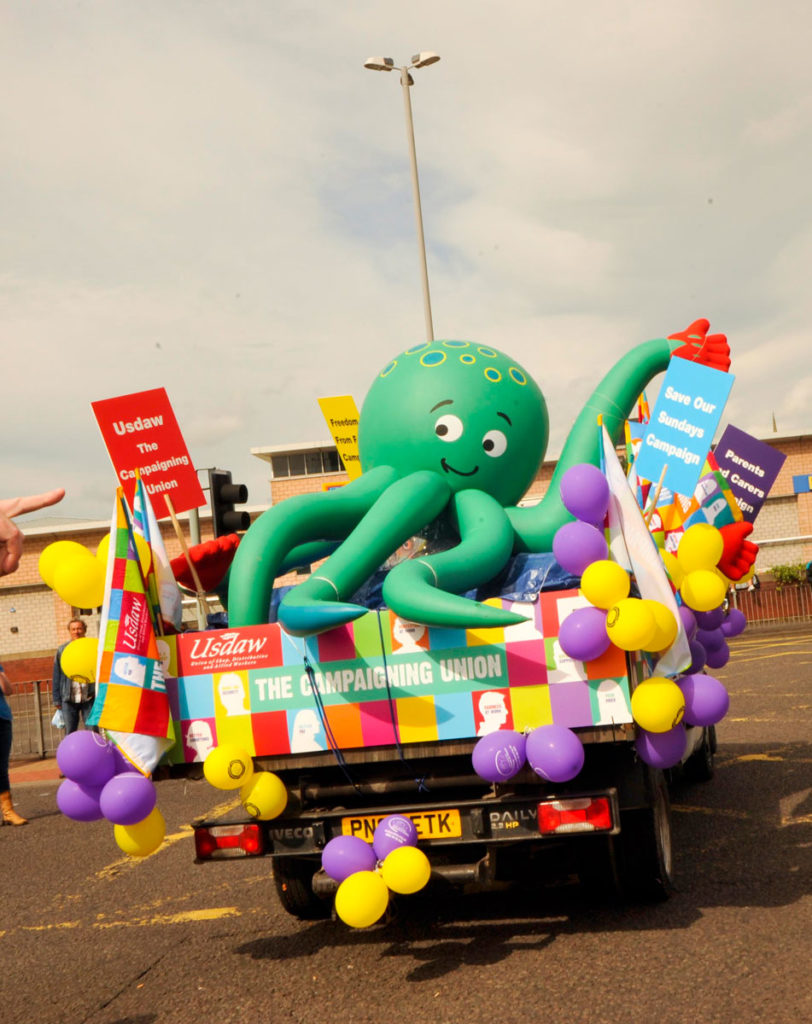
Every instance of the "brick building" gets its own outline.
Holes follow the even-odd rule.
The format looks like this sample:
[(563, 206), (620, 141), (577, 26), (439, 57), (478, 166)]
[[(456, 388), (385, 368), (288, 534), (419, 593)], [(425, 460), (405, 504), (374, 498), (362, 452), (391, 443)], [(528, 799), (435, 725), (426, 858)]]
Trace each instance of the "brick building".
[[(94, 551), (109, 528), (109, 522), (72, 522), (51, 518), (40, 518), (23, 527), (26, 537), (24, 558), (16, 574), (0, 578), (0, 658), (12, 682), (50, 678), (55, 648), (67, 638), (67, 623), (78, 610), (68, 606), (42, 582), (38, 570), (39, 554), (50, 542), (67, 539), (77, 541)], [(812, 560), (812, 435), (773, 436), (763, 439), (788, 457), (756, 523), (753, 537), (761, 547), (757, 569), (762, 574), (775, 565)], [(333, 445), (324, 443), (253, 448), (251, 453), (268, 463), (271, 505), (298, 494), (319, 492), (348, 481)], [(541, 498), (546, 491), (556, 462), (544, 461), (524, 500), (528, 504)], [(181, 545), (168, 521), (161, 526), (170, 558), (181, 553)], [(212, 536), (210, 514), (201, 509), (199, 534), (203, 541)], [(81, 613), (88, 623), (90, 636), (98, 635), (98, 609)], [(195, 601), (187, 600), (185, 617), (191, 625), (196, 621)], [(191, 541), (189, 516), (179, 517), (187, 545)], [(265, 506), (249, 509), (254, 518)], [(292, 574), (279, 582), (293, 582)]]

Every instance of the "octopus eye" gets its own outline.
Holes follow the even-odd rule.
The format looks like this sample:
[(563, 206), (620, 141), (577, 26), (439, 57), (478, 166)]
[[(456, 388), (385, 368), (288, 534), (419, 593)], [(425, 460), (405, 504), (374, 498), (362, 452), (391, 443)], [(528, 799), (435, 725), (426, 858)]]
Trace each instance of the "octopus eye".
[(448, 442), (453, 442), (460, 438), (463, 432), (463, 425), (461, 420), (455, 415), (447, 414), (439, 417), (435, 424), (435, 434), (442, 440)]
[(499, 430), (491, 430), (485, 434), (482, 440), (482, 446), (486, 454), (492, 458), (496, 458), (502, 455), (507, 449), (507, 439), (504, 433)]

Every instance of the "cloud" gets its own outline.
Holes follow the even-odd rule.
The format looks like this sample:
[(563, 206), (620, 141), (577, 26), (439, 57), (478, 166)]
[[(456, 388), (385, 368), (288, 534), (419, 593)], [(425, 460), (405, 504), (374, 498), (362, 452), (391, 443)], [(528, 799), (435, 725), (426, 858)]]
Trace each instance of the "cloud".
[(65, 515), (108, 516), (112, 473), (89, 408), (91, 401), (161, 385), (167, 389), (197, 466), (222, 465), (250, 483), (252, 502), (267, 495), (266, 469), (249, 448), (326, 438), (316, 398), (351, 392), (359, 403), (379, 366), (424, 335), (424, 322), (401, 90), (397, 74), (372, 74), (361, 67), (365, 56), (386, 53), (403, 62), (422, 46), (441, 53), (441, 63), (415, 72), (412, 100), (436, 335), (475, 338), (512, 352), (541, 382), (550, 404), (552, 454), (599, 377), (631, 346), (705, 316), (730, 336), (737, 379), (726, 414), (744, 429), (768, 433), (773, 409), (786, 433), (808, 430), (810, 300), (805, 278), (812, 236), (807, 182), (812, 112), (806, 53), (812, 14), (804, 4), (683, 3), (677, 8), (604, 0), (577, 7), (562, 2), (485, 5), (474, 15), (465, 0), (400, 4), (238, 0), (227, 5), (159, 2), (16, 5), (0, 40), (0, 184), (5, 200), (0, 308), (4, 335), (4, 411), (15, 441), (4, 446), (4, 488), (14, 494), (66, 483)]

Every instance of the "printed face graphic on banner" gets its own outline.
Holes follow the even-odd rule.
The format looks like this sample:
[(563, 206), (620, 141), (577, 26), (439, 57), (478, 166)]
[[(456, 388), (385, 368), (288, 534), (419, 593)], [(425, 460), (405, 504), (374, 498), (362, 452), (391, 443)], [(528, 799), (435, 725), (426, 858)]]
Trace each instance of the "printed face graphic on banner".
[(505, 695), (497, 691), (487, 691), (478, 696), (478, 709), (481, 720), (477, 732), (477, 736), (482, 736), (498, 730), (507, 724), (509, 713), (506, 702)]
[(211, 724), (205, 720), (197, 720), (189, 723), (184, 739), (185, 745), (194, 755), (192, 761), (204, 761), (215, 745)]
[(320, 719), (316, 711), (311, 709), (303, 709), (296, 713), (292, 726), (290, 744), (292, 753), (322, 750), (326, 750), (326, 740)]
[(423, 649), (427, 646), (426, 642), (420, 643), (427, 640), (427, 626), (410, 622), (406, 620), (396, 617), (393, 624), (392, 633), (394, 643), (393, 650), (416, 650)]
[(217, 690), (220, 701), (226, 715), (230, 716), (248, 714), (250, 710), (247, 706), (246, 699), (246, 685), (241, 675), (237, 673), (224, 673), (217, 682)]
[(143, 686), (146, 672), (146, 666), (137, 656), (127, 655), (123, 656), (116, 656), (113, 663), (113, 671), (116, 678), (122, 682), (138, 686)]

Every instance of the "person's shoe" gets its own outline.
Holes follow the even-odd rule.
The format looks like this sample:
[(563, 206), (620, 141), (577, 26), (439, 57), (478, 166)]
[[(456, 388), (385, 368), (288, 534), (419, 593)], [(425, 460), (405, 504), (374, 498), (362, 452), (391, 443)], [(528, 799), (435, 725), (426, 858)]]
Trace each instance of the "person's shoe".
[(9, 790), (0, 794), (0, 807), (2, 810), (2, 821), (3, 825), (8, 824), (14, 826), (18, 826), (27, 824), (28, 820), (19, 815), (14, 808)]

